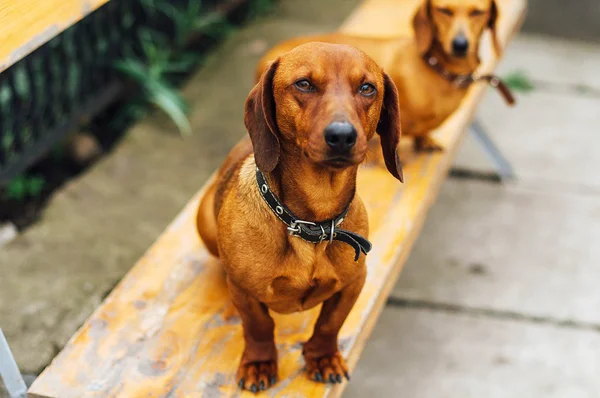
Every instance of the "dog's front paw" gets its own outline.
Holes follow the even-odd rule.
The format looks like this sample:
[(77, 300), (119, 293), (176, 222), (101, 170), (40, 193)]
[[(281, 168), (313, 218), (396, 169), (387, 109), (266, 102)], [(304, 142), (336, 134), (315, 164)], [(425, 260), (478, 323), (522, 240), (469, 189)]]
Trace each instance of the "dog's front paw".
[(414, 142), (415, 146), (415, 150), (418, 152), (432, 152), (443, 151), (444, 149), (442, 145), (432, 138), (427, 136), (423, 136), (419, 137), (416, 137)]
[(238, 384), (240, 388), (248, 390), (254, 393), (264, 390), (274, 385), (277, 381), (277, 365), (275, 361), (263, 361), (259, 362), (252, 362), (248, 364), (239, 366), (237, 374)]
[(306, 369), (309, 379), (320, 382), (342, 383), (343, 377), (349, 380), (350, 378), (347, 365), (344, 359), (340, 353), (337, 351), (332, 355), (327, 355), (314, 359), (309, 359), (305, 358), (306, 365)]

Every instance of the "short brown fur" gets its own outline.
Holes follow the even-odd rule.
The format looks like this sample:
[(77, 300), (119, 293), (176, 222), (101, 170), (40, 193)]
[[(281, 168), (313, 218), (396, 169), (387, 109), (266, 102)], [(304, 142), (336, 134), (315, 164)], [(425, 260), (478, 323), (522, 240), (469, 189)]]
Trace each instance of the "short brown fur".
[[(298, 218), (316, 222), (333, 219), (349, 206), (342, 228), (368, 237), (368, 220), (364, 205), (355, 193), (357, 169), (367, 153), (367, 143), (375, 134), (379, 135), (390, 172), (400, 180), (402, 174), (395, 151), (401, 134), (397, 91), (393, 83), (375, 62), (359, 50), (346, 46), (318, 43), (309, 43), (283, 54), (268, 67), (246, 101), (245, 122), (250, 138), (241, 142), (232, 150), (200, 204), (197, 220), (198, 232), (209, 250), (222, 261), (233, 303), (240, 313), (244, 331), (245, 347), (238, 370), (238, 380), (243, 389), (256, 390), (270, 387), (277, 377), (277, 352), (274, 339), (274, 323), (268, 311), (287, 313), (306, 310), (323, 303), (313, 334), (303, 349), (308, 377), (338, 382), (349, 371), (338, 349), (337, 335), (360, 293), (366, 277), (365, 256), (361, 255), (355, 263), (353, 248), (341, 242), (313, 244), (287, 234), (286, 227), (272, 212), (260, 196), (255, 175), (257, 166), (265, 175), (271, 189)], [(345, 164), (330, 164), (323, 132), (328, 123), (342, 120), (352, 123), (359, 136)], [(294, 84), (302, 78), (310, 79), (315, 88), (314, 92), (302, 92)], [(376, 94), (368, 98), (360, 94), (360, 88), (366, 81), (376, 88)]]
[[(279, 55), (300, 44), (313, 41), (346, 44), (362, 49), (387, 71), (399, 90), (403, 134), (414, 137), (416, 150), (429, 151), (442, 149), (440, 145), (428, 135), (441, 124), (456, 110), (467, 91), (446, 80), (430, 68), (423, 59), (424, 54), (435, 56), (446, 70), (455, 74), (472, 74), (480, 64), (478, 55), (480, 38), (486, 28), (491, 29), (495, 53), (500, 56), (500, 48), (496, 34), (497, 7), (495, 0), (425, 0), (413, 17), (414, 39), (404, 37), (384, 39), (354, 36), (337, 33), (299, 38), (284, 42), (270, 50), (260, 61), (257, 70), (257, 77), (261, 75), (268, 63)], [(460, 34), (464, 35), (470, 45), (466, 56), (460, 58), (452, 54), (452, 40)]]

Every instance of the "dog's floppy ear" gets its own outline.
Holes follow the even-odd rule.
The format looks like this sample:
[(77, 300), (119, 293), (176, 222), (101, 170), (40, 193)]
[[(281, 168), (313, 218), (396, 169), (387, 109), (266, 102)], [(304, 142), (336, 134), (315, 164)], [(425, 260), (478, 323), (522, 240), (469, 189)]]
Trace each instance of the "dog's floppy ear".
[(377, 131), (380, 136), (382, 150), (386, 166), (389, 172), (403, 183), (403, 175), (402, 168), (397, 149), (401, 134), (401, 124), (398, 93), (396, 86), (390, 77), (385, 73), (383, 73), (384, 77), (385, 88), (384, 99)]
[(431, 17), (431, 9), (430, 0), (422, 0), (422, 4), (417, 11), (413, 18), (413, 27), (418, 50), (421, 55), (425, 54), (431, 47), (434, 39), (434, 26)]
[(264, 172), (271, 172), (276, 166), (279, 160), (280, 154), (279, 134), (275, 117), (275, 104), (273, 96), (273, 79), (276, 71), (279, 64), (279, 60), (272, 62), (262, 75), (259, 81), (251, 91), (246, 101), (245, 106), (244, 122), (249, 134), (253, 147), (256, 164), (259, 169)]
[(497, 58), (501, 56), (501, 49), (498, 38), (497, 33), (497, 29), (498, 9), (497, 5), (496, 0), (492, 0), (490, 12), (490, 17), (487, 25), (490, 30), (492, 39), (493, 47)]

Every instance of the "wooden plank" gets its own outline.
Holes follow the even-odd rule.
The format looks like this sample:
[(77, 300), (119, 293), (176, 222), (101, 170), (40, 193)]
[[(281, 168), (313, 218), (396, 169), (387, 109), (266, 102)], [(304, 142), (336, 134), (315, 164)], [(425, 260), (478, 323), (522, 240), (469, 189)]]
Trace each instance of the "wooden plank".
[(0, 73), (40, 46), (108, 1), (109, 0), (0, 0)]
[[(243, 348), (242, 329), (238, 319), (224, 319), (230, 305), (222, 272), (217, 261), (210, 257), (202, 246), (195, 232), (195, 211), (202, 192), (199, 192), (89, 319), (30, 388), (29, 397), (134, 397), (255, 396), (238, 390), (235, 381), (235, 372)], [(374, 248), (367, 258), (368, 278), (362, 293), (340, 333), (341, 349), (353, 369), (422, 226), (428, 209), (435, 199), (463, 134), (485, 89), (482, 84), (473, 88), (460, 109), (437, 131), (437, 137), (447, 150), (443, 153), (415, 156), (404, 141), (401, 155), (405, 163), (405, 185), (398, 184), (380, 165), (367, 164), (359, 171), (358, 189), (369, 213)], [(300, 343), (309, 338), (318, 308), (307, 312), (290, 315), (274, 315), (280, 362), (280, 382), (272, 389), (260, 394), (268, 397), (340, 396), (347, 383), (331, 386), (309, 381), (304, 374)], [(341, 29), (348, 32), (365, 30), (361, 24), (370, 24), (372, 29), (392, 34), (408, 23), (408, 14), (389, 13), (391, 3), (407, 9), (416, 2), (412, 0), (367, 0)], [(500, 0), (501, 19), (499, 33), (506, 42), (523, 17), (526, 0)], [(489, 70), (495, 65), (495, 59), (485, 59), (484, 69)]]

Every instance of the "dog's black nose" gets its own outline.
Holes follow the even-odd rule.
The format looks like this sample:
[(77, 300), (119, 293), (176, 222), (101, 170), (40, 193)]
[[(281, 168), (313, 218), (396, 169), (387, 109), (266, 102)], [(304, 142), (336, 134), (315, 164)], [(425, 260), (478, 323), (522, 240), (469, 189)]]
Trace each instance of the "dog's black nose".
[(344, 153), (350, 150), (355, 145), (357, 138), (357, 132), (353, 125), (347, 122), (333, 122), (327, 126), (324, 132), (325, 141), (332, 150), (337, 153)]
[(465, 37), (461, 35), (454, 38), (454, 39), (452, 43), (453, 52), (457, 55), (464, 55), (467, 53), (469, 46), (469, 42), (466, 37)]

